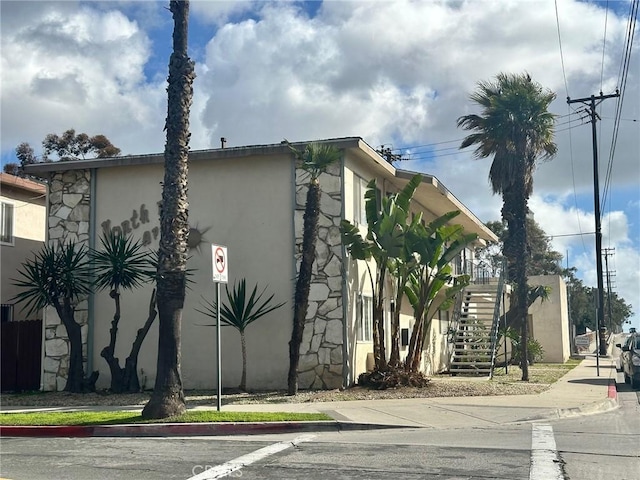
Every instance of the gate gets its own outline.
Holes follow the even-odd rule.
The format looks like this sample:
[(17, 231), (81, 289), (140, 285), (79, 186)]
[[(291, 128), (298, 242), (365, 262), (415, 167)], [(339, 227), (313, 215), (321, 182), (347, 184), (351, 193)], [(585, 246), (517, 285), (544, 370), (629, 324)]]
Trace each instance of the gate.
[(31, 320), (29, 321), (13, 321), (1, 323), (0, 376), (0, 388), (2, 392), (40, 390), (41, 366), (42, 320)]

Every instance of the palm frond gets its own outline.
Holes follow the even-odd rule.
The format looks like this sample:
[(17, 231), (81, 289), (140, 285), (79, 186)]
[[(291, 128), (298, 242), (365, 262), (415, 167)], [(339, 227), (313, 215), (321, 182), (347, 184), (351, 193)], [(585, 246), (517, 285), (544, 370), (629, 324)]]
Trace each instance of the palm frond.
[[(274, 293), (268, 297), (263, 299), (266, 290), (266, 286), (259, 294), (257, 283), (247, 299), (246, 279), (242, 279), (234, 284), (232, 291), (225, 284), (226, 296), (226, 303), (222, 303), (220, 310), (220, 317), (221, 325), (231, 326), (235, 328), (240, 332), (244, 332), (247, 326), (284, 305), (286, 302), (273, 304)], [(197, 309), (195, 310), (217, 321), (217, 302), (208, 300), (203, 297), (203, 309)]]
[(122, 235), (109, 231), (102, 234), (100, 239), (102, 250), (91, 250), (90, 255), (96, 273), (95, 284), (100, 289), (109, 288), (116, 291), (136, 288), (153, 277), (154, 273), (151, 253), (143, 250), (143, 245), (140, 240), (135, 240), (129, 235)]
[(22, 290), (10, 300), (24, 304), (23, 309), (30, 315), (47, 306), (52, 306), (56, 303), (61, 303), (66, 298), (73, 302), (92, 291), (87, 251), (85, 246), (72, 243), (65, 244), (60, 242), (55, 245), (46, 244), (41, 250), (35, 253), (33, 259), (29, 259), (22, 264), (22, 268), (17, 270), (18, 278), (12, 280), (13, 284)]

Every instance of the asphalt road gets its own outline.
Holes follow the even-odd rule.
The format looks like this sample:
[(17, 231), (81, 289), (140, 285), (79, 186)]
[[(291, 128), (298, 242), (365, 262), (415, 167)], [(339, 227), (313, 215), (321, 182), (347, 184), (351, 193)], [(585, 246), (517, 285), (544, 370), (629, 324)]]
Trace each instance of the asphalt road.
[(619, 409), (601, 414), (540, 423), (465, 429), (416, 429), (357, 431), (234, 437), (166, 438), (49, 438), (2, 438), (0, 446), (1, 456), (0, 477), (15, 480), (76, 480), (153, 479), (200, 480), (220, 478), (321, 480), (332, 479), (461, 479), (550, 480), (554, 478), (578, 480), (637, 480), (640, 470), (640, 394), (619, 383)]

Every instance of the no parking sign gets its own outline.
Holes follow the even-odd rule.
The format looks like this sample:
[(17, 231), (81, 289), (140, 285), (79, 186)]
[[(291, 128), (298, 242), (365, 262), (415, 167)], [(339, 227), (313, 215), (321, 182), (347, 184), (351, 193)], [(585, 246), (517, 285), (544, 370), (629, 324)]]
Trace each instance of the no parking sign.
[(228, 283), (228, 266), (227, 247), (212, 244), (212, 263), (213, 281), (217, 283)]

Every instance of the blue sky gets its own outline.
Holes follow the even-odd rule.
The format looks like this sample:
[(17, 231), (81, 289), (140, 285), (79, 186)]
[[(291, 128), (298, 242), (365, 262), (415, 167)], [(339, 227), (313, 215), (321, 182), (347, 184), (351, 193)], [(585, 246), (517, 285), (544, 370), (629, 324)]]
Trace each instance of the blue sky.
[[(621, 88), (620, 70), (630, 5), (629, 1), (595, 2), (561, 1), (552, 1), (441, 2), (394, 1), (256, 2), (191, 1), (190, 54), (196, 62), (195, 94), (191, 117), (192, 149), (217, 148), (223, 135), (230, 146), (358, 135), (374, 147), (384, 144), (414, 155), (402, 167), (435, 175), (483, 221), (500, 219), (501, 198), (491, 195), (487, 179), (490, 160), (474, 160), (470, 151), (451, 150), (466, 133), (456, 128), (456, 118), (475, 110), (468, 97), (479, 80), (489, 80), (500, 72), (529, 72), (534, 80), (558, 94), (551, 110), (559, 116), (556, 137), (559, 149), (556, 159), (538, 166), (531, 206), (537, 221), (550, 236), (593, 232), (593, 191), (591, 125), (580, 125), (580, 105), (567, 106), (566, 97), (580, 98)], [(167, 2), (139, 1), (42, 1), (0, 2), (2, 29), (1, 154), (3, 164), (13, 159), (15, 146), (26, 140), (38, 151), (45, 134), (73, 128), (90, 134), (105, 133), (125, 154), (161, 152), (164, 144), (165, 86), (173, 25)], [(634, 306), (634, 326), (640, 326), (640, 64), (637, 44), (632, 51), (608, 195), (602, 215), (604, 246), (617, 249), (609, 268), (616, 271), (616, 291)], [(553, 246), (567, 256), (587, 285), (596, 285), (593, 235), (554, 237)], [(604, 190), (617, 102), (614, 98), (600, 104), (598, 128), (601, 186)]]

